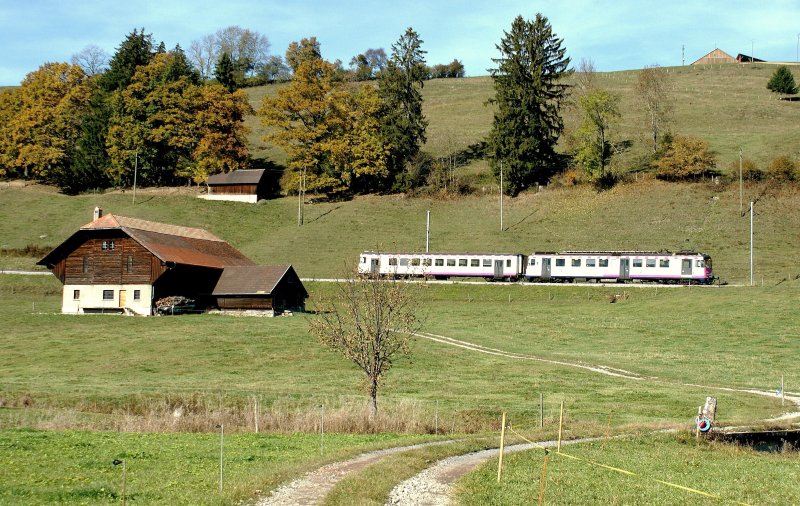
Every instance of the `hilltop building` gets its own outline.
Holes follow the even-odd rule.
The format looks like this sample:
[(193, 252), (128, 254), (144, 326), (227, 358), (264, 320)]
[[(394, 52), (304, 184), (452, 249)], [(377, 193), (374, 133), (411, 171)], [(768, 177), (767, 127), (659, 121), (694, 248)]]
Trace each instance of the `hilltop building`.
[(50, 269), (63, 284), (62, 312), (75, 314), (98, 313), (116, 313), (146, 315), (154, 315), (157, 301), (179, 296), (193, 300), (200, 310), (218, 309), (224, 311), (253, 311), (272, 315), (288, 310), (303, 310), (308, 293), (291, 265), (260, 267), (229, 244), (204, 229), (179, 226), (102, 213), (98, 207), (93, 221), (85, 225), (37, 263)]
[(207, 182), (208, 193), (199, 197), (209, 200), (222, 200), (253, 203), (268, 196), (268, 186), (265, 177), (265, 169), (246, 169), (244, 170), (237, 170), (227, 173), (216, 174), (209, 177)]
[(693, 65), (714, 64), (727, 63), (736, 63), (737, 60), (732, 56), (718, 48), (716, 48), (705, 55), (691, 64)]

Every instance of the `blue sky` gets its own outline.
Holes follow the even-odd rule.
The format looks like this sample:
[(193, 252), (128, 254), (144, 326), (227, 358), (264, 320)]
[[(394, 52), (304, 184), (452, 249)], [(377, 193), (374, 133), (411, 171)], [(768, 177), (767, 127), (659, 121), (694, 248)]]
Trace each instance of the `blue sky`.
[(563, 41), (575, 64), (583, 58), (591, 59), (599, 71), (632, 69), (654, 64), (665, 66), (681, 65), (684, 45), (686, 65), (718, 46), (734, 56), (741, 52), (772, 61), (795, 61), (800, 21), (800, 0), (740, 1), (639, 1), (627, 0), (475, 1), (399, 0), (389, 1), (317, 0), (0, 0), (0, 85), (15, 85), (45, 62), (69, 61), (72, 55), (93, 43), (111, 54), (130, 31), (142, 27), (169, 48), (178, 44), (187, 49), (192, 41), (232, 24), (264, 34), (272, 41), (271, 53), (283, 55), (289, 42), (314, 35), (320, 40), (324, 58), (348, 63), (351, 57), (369, 48), (388, 48), (411, 25), (424, 41), (428, 64), (447, 63), (456, 57), (464, 63), (468, 76), (485, 75), (497, 53), (495, 46), (516, 15), (531, 19), (539, 11), (549, 18), (555, 32)]

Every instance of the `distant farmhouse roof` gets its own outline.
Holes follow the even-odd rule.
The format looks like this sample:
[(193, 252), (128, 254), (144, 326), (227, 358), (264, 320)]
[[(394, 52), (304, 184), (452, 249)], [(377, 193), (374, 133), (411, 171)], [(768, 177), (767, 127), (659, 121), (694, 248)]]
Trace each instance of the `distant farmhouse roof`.
[[(237, 294), (272, 294), (278, 285), (284, 278), (288, 278), (295, 282), (299, 279), (290, 264), (281, 266), (230, 266), (225, 268), (213, 291), (214, 296)], [(303, 293), (308, 296), (301, 283), (298, 283)]]
[(765, 61), (761, 59), (755, 58), (752, 56), (747, 55), (739, 53), (736, 58), (736, 61), (742, 63), (766, 62)]
[(735, 63), (737, 60), (733, 57), (727, 53), (718, 48), (716, 48), (710, 52), (692, 63), (692, 65), (708, 64), (731, 63)]
[(262, 169), (245, 169), (243, 170), (237, 170), (225, 173), (216, 174), (209, 177), (207, 183), (210, 186), (225, 185), (258, 184), (261, 180), (265, 171)]

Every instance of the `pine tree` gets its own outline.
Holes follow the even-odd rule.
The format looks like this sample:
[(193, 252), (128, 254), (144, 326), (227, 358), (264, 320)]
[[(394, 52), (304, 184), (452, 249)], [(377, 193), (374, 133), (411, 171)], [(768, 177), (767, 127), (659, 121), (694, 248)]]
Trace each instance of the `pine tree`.
[(572, 72), (567, 69), (570, 61), (560, 39), (554, 34), (547, 18), (538, 13), (534, 21), (526, 21), (519, 15), (513, 22), (511, 28), (497, 46), (502, 56), (493, 60), (498, 66), (490, 71), (494, 83), (496, 95), (490, 102), (497, 105), (492, 128), (488, 140), (488, 151), (492, 158), (490, 162), (497, 176), (502, 165), (508, 183), (507, 191), (513, 195), (533, 184), (546, 182), (558, 163), (555, 148), (563, 127), (560, 109), (569, 87), (561, 80)]
[(217, 63), (214, 71), (216, 80), (230, 92), (232, 92), (236, 89), (236, 85), (234, 73), (233, 63), (228, 52), (223, 52), (218, 62)]
[(381, 137), (390, 148), (389, 165), (390, 172), (394, 175), (396, 188), (407, 189), (403, 179), (403, 174), (409, 161), (419, 153), (421, 145), (426, 141), (425, 132), (428, 123), (423, 116), (422, 107), (423, 100), (421, 90), (427, 71), (424, 57), (425, 51), (421, 49), (422, 41), (414, 30), (410, 26), (393, 47), (391, 57), (385, 69), (380, 72), (378, 87), (383, 109), (381, 116)]
[(137, 67), (147, 65), (154, 55), (153, 50), (152, 34), (144, 34), (144, 27), (139, 33), (135, 28), (120, 45), (110, 62), (109, 68), (102, 77), (100, 83), (102, 88), (107, 91), (113, 91), (123, 89), (130, 84)]
[(782, 65), (777, 69), (768, 82), (767, 87), (770, 91), (790, 95), (797, 94), (798, 90), (793, 76), (788, 67)]

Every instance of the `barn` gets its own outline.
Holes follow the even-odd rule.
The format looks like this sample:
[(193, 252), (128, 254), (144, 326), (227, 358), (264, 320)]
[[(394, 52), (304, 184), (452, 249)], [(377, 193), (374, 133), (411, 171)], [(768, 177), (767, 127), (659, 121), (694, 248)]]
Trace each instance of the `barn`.
[(265, 169), (245, 169), (210, 176), (207, 182), (208, 193), (200, 197), (210, 200), (222, 200), (255, 203), (268, 196), (268, 186), (265, 177)]
[(732, 56), (718, 48), (716, 48), (705, 55), (692, 63), (692, 65), (714, 64), (729, 63), (736, 63), (736, 59)]
[(204, 229), (165, 224), (109, 214), (105, 215), (97, 208), (94, 220), (81, 228), (37, 263), (50, 269), (63, 284), (62, 312), (71, 314), (108, 313), (147, 315), (154, 314), (157, 301), (178, 296), (193, 300), (198, 310), (217, 309), (222, 305), (226, 311), (245, 311), (256, 309), (273, 314), (288, 310), (303, 310), (307, 292), (292, 266), (259, 266), (229, 244)]

